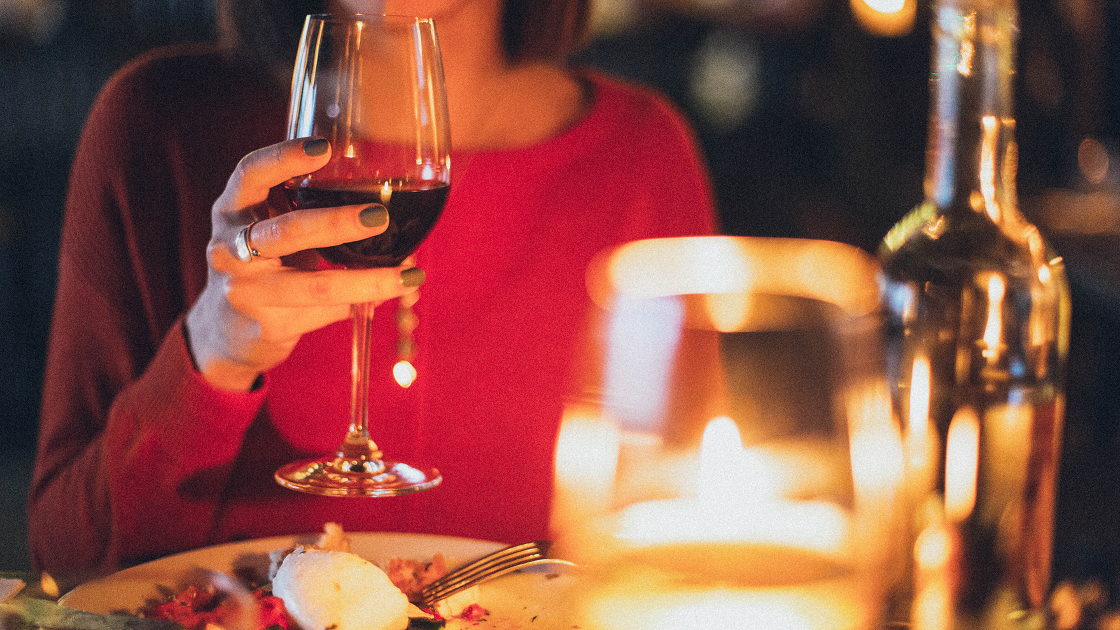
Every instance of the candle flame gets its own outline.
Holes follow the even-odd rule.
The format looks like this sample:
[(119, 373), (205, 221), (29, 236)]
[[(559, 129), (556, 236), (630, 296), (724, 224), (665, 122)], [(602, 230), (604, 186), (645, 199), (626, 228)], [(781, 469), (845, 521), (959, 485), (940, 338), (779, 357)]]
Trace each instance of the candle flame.
[(717, 505), (723, 500), (744, 494), (748, 487), (743, 484), (743, 448), (738, 428), (730, 418), (723, 416), (710, 421), (704, 431), (700, 448), (697, 492), (703, 505)]
[(385, 181), (382, 186), (380, 192), (380, 199), (382, 204), (387, 206), (390, 202), (391, 196), (393, 191), (391, 185), (389, 181)]
[(904, 429), (903, 442), (907, 483), (911, 492), (925, 493), (932, 489), (938, 471), (937, 462), (940, 456), (941, 443), (934, 426), (930, 419), (932, 368), (928, 357), (920, 355), (913, 362), (908, 403), (909, 410)]
[(733, 420), (724, 415), (710, 421), (704, 431), (700, 448), (696, 490), (700, 502), (704, 509), (726, 510), (730, 505), (746, 508), (763, 502), (780, 498), (793, 482), (793, 477), (798, 475), (778, 455), (762, 448), (744, 448), (738, 427)]
[(843, 553), (849, 537), (849, 515), (838, 506), (822, 501), (793, 501), (780, 498), (781, 462), (762, 449), (743, 449), (738, 427), (729, 417), (718, 417), (709, 422), (704, 431), (699, 456), (697, 499), (664, 499), (630, 505), (620, 513), (616, 535), (618, 539), (636, 545), (663, 545), (689, 543), (726, 543), (745, 542), (783, 545), (833, 554)]

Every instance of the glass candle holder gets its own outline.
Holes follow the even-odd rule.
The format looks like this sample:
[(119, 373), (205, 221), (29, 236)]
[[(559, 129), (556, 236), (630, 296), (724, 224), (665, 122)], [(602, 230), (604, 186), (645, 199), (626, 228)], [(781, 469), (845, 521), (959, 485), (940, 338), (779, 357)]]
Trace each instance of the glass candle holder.
[(900, 430), (892, 417), (883, 361), (875, 261), (859, 250), (835, 242), (737, 237), (697, 237), (636, 241), (604, 254), (588, 273), (588, 285), (600, 310), (587, 335), (582, 394), (566, 406), (557, 445), (552, 523), (559, 554), (584, 565), (571, 604), (580, 627), (599, 630), (709, 627), (861, 630), (879, 623), (885, 590), (901, 576), (898, 496), (904, 467)]

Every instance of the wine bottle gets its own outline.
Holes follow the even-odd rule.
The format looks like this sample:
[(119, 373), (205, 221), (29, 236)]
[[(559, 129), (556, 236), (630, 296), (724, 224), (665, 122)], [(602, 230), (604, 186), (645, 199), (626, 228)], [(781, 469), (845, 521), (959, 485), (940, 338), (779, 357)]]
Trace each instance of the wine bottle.
[(879, 249), (892, 399), (905, 441), (910, 559), (900, 610), (915, 629), (1040, 627), (1049, 582), (1057, 467), (1064, 410), (1064, 370), (1069, 338), (1070, 297), (1062, 261), (1020, 211), (1016, 193), (1017, 148), (1012, 108), (1018, 16), (1014, 0), (934, 0), (930, 114), (923, 200), (888, 232)]

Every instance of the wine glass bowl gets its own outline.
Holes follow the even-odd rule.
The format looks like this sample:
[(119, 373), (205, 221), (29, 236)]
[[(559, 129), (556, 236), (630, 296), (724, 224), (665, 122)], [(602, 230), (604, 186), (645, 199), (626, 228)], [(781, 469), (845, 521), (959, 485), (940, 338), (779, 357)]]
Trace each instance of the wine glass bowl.
[(434, 24), (430, 19), (401, 16), (319, 16), (308, 16), (294, 71), (288, 130), (288, 138), (319, 137), (329, 140), (333, 151), (330, 161), (318, 171), (288, 180), (284, 188), (293, 209), (379, 203), (389, 210), (390, 224), (383, 234), (356, 242), (319, 250), (328, 261), (342, 266), (363, 268), (397, 266), (420, 245), (437, 221), (447, 197), (450, 180), (449, 127), (441, 61)]
[(380, 203), (390, 211), (390, 224), (382, 234), (359, 241), (319, 249), (319, 253), (330, 263), (349, 268), (391, 267), (398, 265), (422, 243), (438, 219), (449, 193), (449, 187), (444, 183), (415, 182), (399, 179), (386, 179), (377, 189), (372, 191), (355, 188), (345, 180), (327, 181), (315, 187), (284, 186), (292, 209), (303, 209), (334, 206)]
[[(291, 210), (381, 203), (389, 212), (389, 226), (377, 236), (317, 250), (328, 263), (347, 268), (395, 267), (411, 255), (431, 232), (448, 198), (450, 181), (450, 136), (441, 58), (434, 22), (428, 18), (380, 15), (310, 15), (306, 20), (293, 73), (287, 138), (323, 138), (331, 142), (330, 161), (319, 170), (290, 179), (283, 186)], [(428, 489), (441, 483), (440, 473), (386, 460), (368, 433), (370, 328), (374, 304), (357, 304), (352, 307), (354, 330), (351, 419), (348, 434), (335, 454), (292, 463), (278, 469), (274, 478), (283, 486), (308, 493), (332, 496), (393, 496)]]

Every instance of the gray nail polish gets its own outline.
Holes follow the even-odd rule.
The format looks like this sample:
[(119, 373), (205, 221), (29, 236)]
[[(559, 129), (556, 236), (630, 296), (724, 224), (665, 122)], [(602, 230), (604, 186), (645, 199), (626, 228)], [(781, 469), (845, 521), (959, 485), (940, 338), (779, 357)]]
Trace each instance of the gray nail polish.
[(362, 210), (359, 217), (362, 224), (367, 227), (379, 227), (388, 223), (389, 218), (387, 209), (381, 205), (372, 205)]
[(329, 141), (321, 138), (319, 139), (313, 139), (304, 142), (303, 149), (306, 155), (314, 157), (325, 154), (329, 148)]
[(425, 272), (421, 269), (416, 267), (402, 270), (400, 274), (402, 287), (416, 287), (421, 285), (425, 279)]

